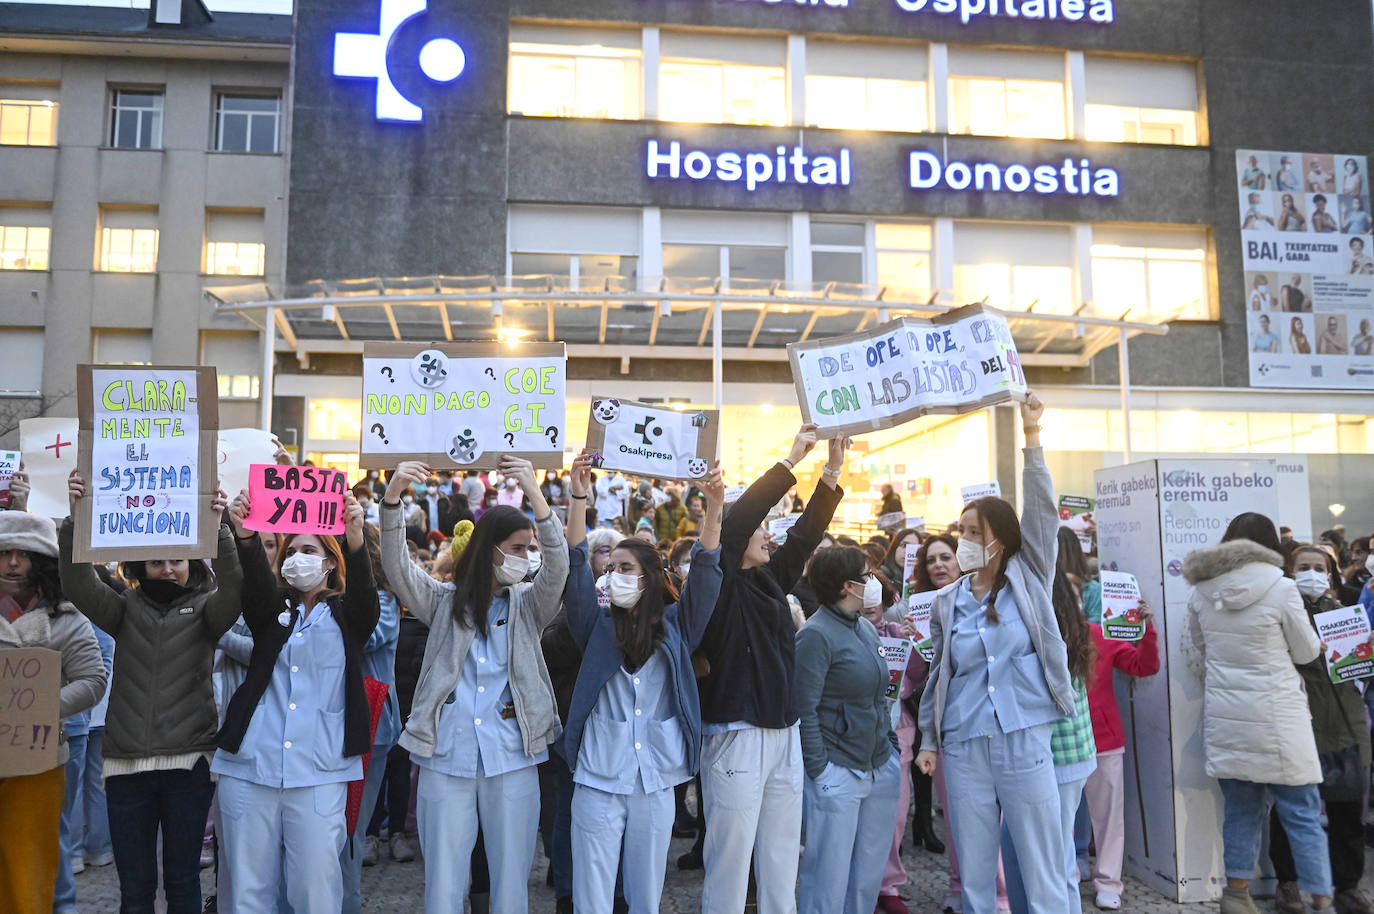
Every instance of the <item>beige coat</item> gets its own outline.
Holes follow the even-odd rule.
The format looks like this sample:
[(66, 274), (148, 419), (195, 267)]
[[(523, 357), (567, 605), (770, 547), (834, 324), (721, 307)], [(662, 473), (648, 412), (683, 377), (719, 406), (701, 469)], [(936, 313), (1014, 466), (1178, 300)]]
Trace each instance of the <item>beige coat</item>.
[(1193, 552), (1186, 559), (1182, 573), (1194, 587), (1189, 602), (1183, 652), (1190, 668), (1205, 679), (1203, 723), (1207, 775), (1281, 786), (1315, 784), (1322, 780), (1306, 691), (1295, 664), (1306, 664), (1321, 655), (1321, 646), (1293, 581), (1283, 576), (1280, 555), (1250, 541), (1238, 540)]

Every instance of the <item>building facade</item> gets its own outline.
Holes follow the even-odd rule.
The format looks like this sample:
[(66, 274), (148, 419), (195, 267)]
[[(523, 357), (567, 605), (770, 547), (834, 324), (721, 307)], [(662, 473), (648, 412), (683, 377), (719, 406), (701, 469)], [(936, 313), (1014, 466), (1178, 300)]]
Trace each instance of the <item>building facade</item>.
[[(66, 6), (0, 13), (0, 83), (5, 99), (58, 102), (54, 145), (6, 140), (0, 150), (0, 225), (30, 230), (51, 227), (48, 261), (0, 272), (6, 362), (26, 366), (11, 395), (62, 397), (75, 360), (181, 361), (192, 351), (221, 368), (221, 394), (251, 413), (263, 362), (253, 326), (208, 304), (200, 288), (256, 279), (272, 299), (318, 291), (401, 292), (428, 277), (546, 277), (548, 289), (756, 291), (760, 301), (723, 311), (723, 458), (734, 476), (762, 471), (800, 421), (783, 348), (791, 340), (850, 332), (902, 309), (848, 310), (842, 300), (989, 304), (1014, 312), (1126, 319), (1169, 329), (1129, 341), (1130, 419), (1124, 419), (1117, 339), (1072, 325), (1017, 324), (1023, 359), (1052, 407), (1045, 431), (1061, 490), (1090, 492), (1092, 468), (1154, 453), (1308, 454), (1314, 516), (1292, 526), (1321, 529), (1340, 516), (1374, 518), (1374, 500), (1346, 484), (1368, 471), (1374, 401), (1367, 381), (1322, 391), (1250, 389), (1246, 282), (1238, 226), (1237, 149), (1369, 151), (1374, 121), (1359, 92), (1374, 76), (1369, 3), (1337, 0), (1319, 11), (1271, 0), (433, 0), (312, 0), (285, 18), (218, 13), (202, 24), (189, 2), (176, 29), (133, 12), (98, 35)], [(569, 419), (574, 431), (593, 391), (699, 404), (713, 399), (709, 303), (485, 303), (469, 299), (437, 307), (326, 305), (274, 319), (273, 431), (315, 460), (355, 468), (364, 339), (562, 339), (569, 344)], [(1011, 475), (1014, 419), (996, 410), (958, 418), (938, 417), (871, 436), (853, 488), (898, 481), (913, 513), (944, 521), (958, 506), (959, 486)], [(779, 293), (814, 296), (816, 305), (767, 305)], [(252, 145), (272, 117), (277, 146)], [(131, 15), (151, 34), (130, 39)]]

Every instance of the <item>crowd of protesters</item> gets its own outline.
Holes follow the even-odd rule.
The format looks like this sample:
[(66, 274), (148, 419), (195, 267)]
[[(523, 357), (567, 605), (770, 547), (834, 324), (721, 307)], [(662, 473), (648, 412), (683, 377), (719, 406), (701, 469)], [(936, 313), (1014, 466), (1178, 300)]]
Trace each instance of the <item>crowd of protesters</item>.
[[(22, 914), (77, 911), (75, 872), (114, 863), (123, 914), (151, 913), (160, 887), (169, 914), (209, 911), (356, 914), (362, 910), (361, 870), (386, 854), (401, 864), (422, 858), (426, 912), (526, 912), (536, 842), (542, 840), (559, 913), (657, 912), (673, 836), (697, 838), (675, 866), (704, 869), (703, 912), (740, 914), (751, 896), (760, 914), (906, 912), (903, 838), (950, 861), (945, 912), (1059, 914), (1122, 908), (1126, 740), (1113, 679), (1156, 675), (1161, 657), (1148, 603), (1139, 641), (1105, 638), (1095, 561), (1061, 522), (1040, 442), (1042, 403), (1033, 395), (1022, 408), (1025, 443), (1020, 515), (1002, 498), (977, 498), (944, 534), (889, 525), (863, 542), (832, 532), (851, 442), (802, 426), (787, 456), (729, 501), (719, 467), (683, 487), (599, 470), (589, 454), (540, 479), (528, 461), (506, 455), (494, 472), (437, 472), (413, 460), (361, 479), (347, 496), (343, 536), (259, 534), (247, 528), (250, 494), (217, 492), (211, 507), (221, 523), (214, 560), (150, 559), (91, 565), (73, 560), (73, 522), (27, 514), (23, 472), (0, 519), (0, 648), (48, 647), (61, 654), (61, 754), (54, 770), (0, 781), (0, 910)], [(1182, 571), (1194, 588), (1182, 646), (1206, 696), (1201, 741), (1224, 800), (1225, 914), (1245, 914), (1265, 832), (1282, 910), (1374, 914), (1361, 889), (1371, 727), (1360, 687), (1330, 682), (1312, 615), (1343, 605), (1372, 606), (1370, 540), (1328, 530), (1317, 544), (1296, 543), (1263, 515), (1240, 514), (1217, 546), (1192, 553)], [(902, 594), (933, 592), (930, 662), (913, 650), (894, 711), (879, 639), (917, 636)], [(814, 492), (799, 494), (796, 470), (818, 446), (824, 455)], [(72, 515), (90, 492), (76, 472), (68, 480)], [(889, 485), (876, 512), (891, 521), (902, 505)], [(799, 513), (783, 538), (769, 533), (768, 520)], [(202, 899), (200, 869), (213, 865), (215, 892)]]

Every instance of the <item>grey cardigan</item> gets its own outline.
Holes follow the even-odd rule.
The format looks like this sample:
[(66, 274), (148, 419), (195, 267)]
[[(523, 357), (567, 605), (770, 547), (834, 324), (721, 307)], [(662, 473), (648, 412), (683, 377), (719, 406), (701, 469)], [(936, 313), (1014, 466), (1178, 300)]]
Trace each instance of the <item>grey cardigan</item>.
[[(458, 625), (452, 613), (453, 584), (437, 582), (410, 560), (405, 541), (405, 527), (402, 506), (383, 503), (380, 510), (382, 566), (395, 594), (414, 617), (427, 624), (430, 629), (410, 715), (398, 744), (426, 759), (435, 753), (439, 715), (444, 702), (457, 686), (475, 631)], [(551, 680), (544, 661), (540, 640), (541, 634), (560, 609), (568, 568), (568, 549), (556, 514), (535, 523), (543, 563), (533, 582), (521, 582), (509, 588), (509, 681), (526, 755), (532, 758), (551, 746), (561, 732)]]
[[(1024, 503), (1021, 521), (1022, 549), (1007, 562), (1006, 580), (1027, 627), (1053, 700), (1066, 717), (1075, 715), (1075, 693), (1068, 670), (1066, 645), (1061, 637), (1051, 597), (1057, 558), (1057, 535), (1060, 522), (1054, 499), (1054, 484), (1044, 461), (1043, 448), (1024, 448), (1023, 485)], [(957, 581), (940, 590), (932, 607), (931, 633), (936, 661), (932, 664), (919, 709), (919, 725), (922, 751), (938, 751), (941, 744), (941, 727), (951, 671), (950, 644), (944, 633), (951, 626)]]
[(886, 661), (880, 656), (879, 637), (873, 625), (857, 614), (850, 614), (824, 604), (795, 635), (796, 659), (796, 687), (803, 761), (807, 774), (814, 779), (824, 772), (827, 762), (855, 770), (872, 771), (881, 767), (898, 747), (886, 701), (889, 675)]

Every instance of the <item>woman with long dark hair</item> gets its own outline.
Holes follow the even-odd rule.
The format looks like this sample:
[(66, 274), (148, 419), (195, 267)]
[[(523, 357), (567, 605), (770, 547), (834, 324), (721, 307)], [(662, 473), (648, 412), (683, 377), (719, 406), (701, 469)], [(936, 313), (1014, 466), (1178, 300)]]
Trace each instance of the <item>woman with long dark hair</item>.
[(1219, 545), (1196, 550), (1185, 558), (1182, 575), (1192, 586), (1182, 647), (1188, 666), (1203, 680), (1204, 694), (1202, 728), (1207, 775), (1218, 779), (1224, 803), (1222, 834), (1226, 879), (1220, 914), (1257, 914), (1248, 887), (1256, 871), (1262, 830), (1274, 805), (1290, 844), (1299, 886), (1313, 896), (1313, 910), (1329, 910), (1333, 891), (1327, 840), (1320, 823), (1322, 774), (1308, 698), (1298, 666), (1320, 660), (1323, 650), (1294, 581), (1284, 576), (1280, 542), (1272, 520), (1249, 511), (1233, 519)]
[(1101, 600), (1101, 583), (1090, 576), (1087, 561), (1080, 542), (1076, 534), (1066, 526), (1060, 526), (1058, 534), (1058, 553), (1056, 563), (1058, 568), (1067, 574), (1075, 581), (1081, 595), (1082, 611), (1088, 622), (1100, 624), (1102, 611)]
[[(65, 602), (59, 573), (57, 532), (51, 519), (17, 510), (0, 511), (0, 659), (8, 649), (45, 648), (60, 653), (59, 721), (97, 705), (104, 692), (107, 679), (99, 646), (90, 622), (70, 602)], [(60, 860), (59, 824), (64, 802), (65, 769), (68, 759), (67, 739), (59, 726), (55, 738), (58, 746), (57, 765), (45, 771), (20, 776), (0, 777), (0, 891), (0, 910), (17, 914), (47, 914), (54, 909), (54, 887), (61, 867), (70, 867), (70, 860)]]
[[(399, 464), (381, 506), (383, 567), (403, 606), (431, 628), (410, 715), (400, 740), (421, 770), (417, 791), (417, 816), (424, 859), (427, 914), (450, 914), (463, 909), (470, 884), (470, 860), (480, 825), (491, 875), (491, 914), (524, 914), (528, 909), (528, 882), (539, 821), (540, 802), (537, 769), (561, 730), (552, 686), (540, 645), (540, 634), (560, 610), (569, 556), (560, 523), (542, 494), (529, 462), (506, 454), (497, 467), (527, 494), (536, 518), (534, 524), (517, 508), (498, 504), (482, 512), (453, 570), (452, 583), (437, 582), (408, 560), (400, 492), (429, 475), (429, 468), (416, 460)], [(530, 547), (537, 533), (542, 566), (528, 582)]]
[[(724, 487), (718, 464), (700, 485), (708, 502), (700, 538), (691, 555), (691, 568), (677, 601), (655, 548), (636, 539), (624, 539), (613, 549), (605, 578), (593, 579), (585, 547), (585, 513), (592, 459), (586, 452), (573, 462), (569, 515), (570, 570), (564, 596), (570, 628), (583, 653), (566, 728), (556, 749), (572, 769), (575, 788), (572, 803), (574, 909), (581, 911), (611, 911), (617, 872), (623, 874), (625, 899), (634, 914), (658, 911), (674, 817), (674, 787), (691, 779), (699, 767), (700, 710), (691, 657), (714, 610), (720, 587), (719, 548)], [(611, 606), (602, 611), (598, 599), (603, 592)]]
[[(90, 564), (72, 562), (73, 526), (69, 517), (60, 530), (62, 589), (82, 613), (116, 640), (104, 746), (104, 770), (112, 847), (120, 881), (121, 911), (130, 914), (152, 911), (159, 880), (158, 842), (161, 835), (161, 879), (169, 914), (197, 914), (201, 905), (199, 859), (212, 792), (211, 757), (215, 749), (218, 719), (213, 690), (213, 661), (217, 642), (242, 611), (240, 564), (229, 525), (220, 522), (214, 573), (202, 559), (155, 559), (121, 562), (121, 576), (134, 585), (120, 594), (102, 582)], [(88, 492), (86, 481), (74, 469), (67, 480), (72, 514)], [(218, 522), (226, 504), (225, 494), (217, 491), (210, 504)]]
[(964, 578), (939, 592), (932, 609), (931, 630), (935, 656), (920, 708), (921, 751), (916, 763), (929, 774), (935, 770), (938, 751), (943, 753), (954, 838), (962, 867), (962, 907), (966, 914), (991, 914), (995, 908), (995, 887), (1001, 824), (1004, 817), (1022, 867), (1030, 912), (1034, 914), (1063, 914), (1069, 907), (1063, 870), (1059, 791), (1052, 762), (1050, 736), (1053, 722), (1074, 712), (1074, 691), (1052, 599), (1058, 517), (1053, 484), (1039, 443), (1044, 403), (1032, 392), (1021, 408), (1025, 437), (1023, 483), (1024, 513), (1019, 522), (1012, 505), (996, 497), (978, 499), (965, 507), (957, 556)]
[(381, 612), (363, 535), (364, 511), (350, 492), (344, 510), (346, 553), (334, 536), (297, 533), (283, 539), (276, 569), (269, 565), (261, 536), (243, 525), (252, 506), (246, 489), (235, 498), (229, 512), (244, 573), (242, 612), (254, 640), (247, 675), (228, 703), (211, 770), (219, 776), (219, 829), (230, 879), (218, 902), (228, 911), (275, 910), (282, 893), (295, 914), (334, 914), (343, 905), (343, 876), (338, 855), (348, 840), (344, 814), (349, 782), (362, 779), (362, 755), (370, 749), (370, 712), (364, 685), (363, 654)]

